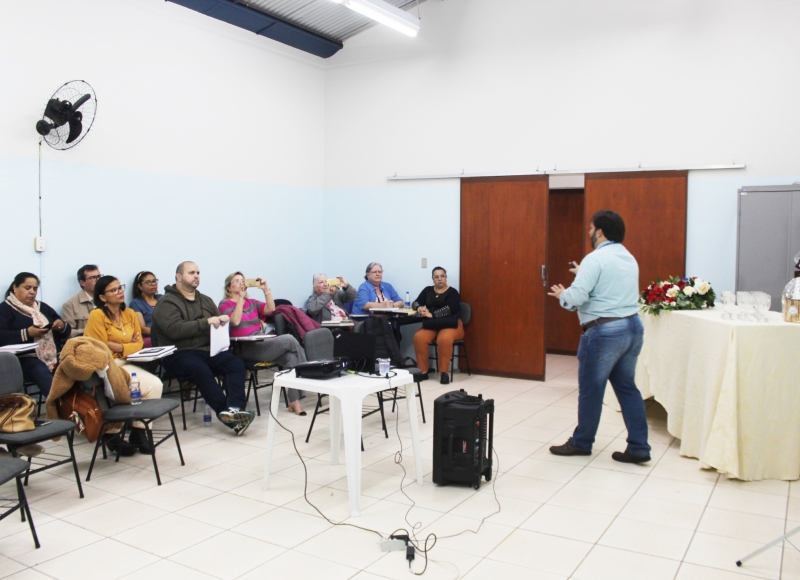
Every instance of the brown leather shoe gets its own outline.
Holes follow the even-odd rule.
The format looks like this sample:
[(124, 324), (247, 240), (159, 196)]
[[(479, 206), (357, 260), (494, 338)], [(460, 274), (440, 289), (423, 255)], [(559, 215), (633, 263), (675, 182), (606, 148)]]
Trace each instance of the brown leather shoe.
[(591, 451), (585, 451), (580, 449), (576, 447), (571, 443), (571, 438), (565, 444), (558, 446), (550, 446), (549, 451), (553, 454), (563, 456), (587, 456), (591, 455)]

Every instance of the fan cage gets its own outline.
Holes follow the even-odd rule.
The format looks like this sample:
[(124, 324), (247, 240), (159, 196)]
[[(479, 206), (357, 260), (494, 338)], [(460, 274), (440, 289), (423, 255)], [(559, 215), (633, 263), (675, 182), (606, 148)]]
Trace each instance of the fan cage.
[[(53, 148), (59, 150), (65, 150), (73, 147), (80, 143), (90, 130), (95, 117), (97, 106), (97, 101), (95, 93), (91, 86), (83, 80), (74, 80), (66, 83), (57, 89), (51, 98), (74, 103), (84, 95), (88, 94), (92, 97), (81, 106), (79, 110), (83, 116), (81, 121), (83, 129), (80, 135), (72, 143), (66, 143), (70, 129), (68, 123), (53, 129), (42, 138)], [(42, 119), (46, 121), (51, 122), (43, 113)]]

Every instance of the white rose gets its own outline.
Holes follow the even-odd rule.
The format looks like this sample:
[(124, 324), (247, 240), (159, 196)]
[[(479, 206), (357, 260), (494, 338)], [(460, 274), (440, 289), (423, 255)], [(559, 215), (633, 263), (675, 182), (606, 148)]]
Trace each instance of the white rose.
[(701, 295), (705, 295), (711, 288), (710, 283), (702, 280), (698, 278), (695, 282), (694, 286), (696, 291)]
[(680, 290), (677, 286), (673, 286), (666, 291), (666, 296), (674, 298), (678, 296), (680, 292)]
[(684, 294), (688, 297), (691, 297), (696, 291), (694, 287), (690, 286), (686, 286), (683, 290)]

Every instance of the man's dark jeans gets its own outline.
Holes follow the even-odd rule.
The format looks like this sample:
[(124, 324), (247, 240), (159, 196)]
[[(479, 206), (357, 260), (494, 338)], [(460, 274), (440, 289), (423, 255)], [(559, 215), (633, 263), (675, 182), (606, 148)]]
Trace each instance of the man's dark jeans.
[(634, 380), (636, 363), (643, 344), (643, 326), (638, 315), (629, 317), (590, 328), (581, 338), (578, 352), (579, 368), (579, 387), (578, 424), (572, 436), (573, 446), (585, 451), (591, 451), (599, 425), (606, 383), (610, 381), (621, 407), (623, 418), (628, 432), (627, 453), (638, 456), (648, 456), (651, 448), (647, 442), (648, 430), (644, 402)]
[[(176, 352), (172, 355), (164, 359), (164, 369), (170, 374), (195, 384), (206, 402), (214, 410), (217, 415), (231, 406), (244, 410), (247, 403), (245, 396), (245, 366), (243, 361), (228, 351), (222, 352), (211, 358), (208, 351), (186, 350)], [(222, 388), (216, 380), (215, 376), (224, 376), (227, 393), (227, 400)]]

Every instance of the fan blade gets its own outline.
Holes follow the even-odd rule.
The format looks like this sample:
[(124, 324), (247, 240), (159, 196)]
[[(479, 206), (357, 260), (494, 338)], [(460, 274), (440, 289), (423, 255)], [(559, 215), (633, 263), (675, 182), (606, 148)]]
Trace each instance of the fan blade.
[(66, 143), (71, 143), (81, 135), (82, 129), (82, 114), (79, 112), (75, 112), (69, 120), (69, 134)]
[(77, 111), (85, 102), (91, 99), (91, 95), (90, 94), (86, 94), (81, 97), (74, 103), (72, 107), (73, 111)]
[(55, 126), (43, 120), (39, 120), (36, 125), (36, 130), (40, 135), (45, 136), (49, 134), (51, 130), (55, 128)]

